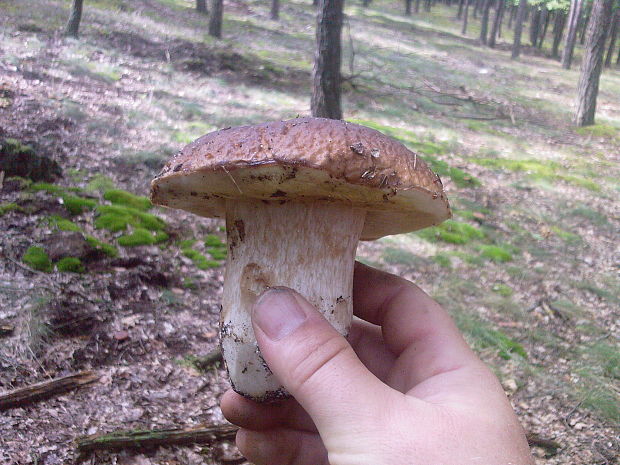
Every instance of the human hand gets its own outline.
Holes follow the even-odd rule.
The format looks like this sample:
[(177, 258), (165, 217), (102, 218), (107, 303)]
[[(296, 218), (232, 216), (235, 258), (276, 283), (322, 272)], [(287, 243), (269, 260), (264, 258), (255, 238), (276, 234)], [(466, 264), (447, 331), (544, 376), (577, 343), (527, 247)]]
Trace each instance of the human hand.
[(286, 289), (272, 289), (264, 293), (255, 304), (253, 316), (254, 331), (263, 356), (271, 369), (294, 398), (275, 404), (258, 404), (229, 390), (223, 397), (221, 405), (224, 416), (241, 427), (237, 435), (237, 444), (241, 452), (256, 465), (467, 465), (531, 465), (533, 461), (522, 429), (497, 379), (471, 350), (446, 312), (419, 288), (405, 280), (357, 263), (355, 268), (353, 306), (356, 317), (347, 340), (339, 335), (301, 295)]

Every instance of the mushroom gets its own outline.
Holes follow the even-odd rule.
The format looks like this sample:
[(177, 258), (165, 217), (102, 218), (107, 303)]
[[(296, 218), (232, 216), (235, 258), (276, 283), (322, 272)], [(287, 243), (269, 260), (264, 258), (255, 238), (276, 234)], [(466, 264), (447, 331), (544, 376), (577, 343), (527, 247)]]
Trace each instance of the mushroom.
[(341, 334), (346, 335), (352, 321), (352, 279), (358, 240), (373, 240), (384, 236), (412, 231), (440, 223), (452, 215), (440, 180), (417, 155), (398, 142), (372, 129), (343, 121), (318, 118), (298, 118), (292, 120), (224, 129), (205, 135), (187, 146), (169, 161), (152, 184), (151, 197), (154, 204), (185, 210), (206, 217), (226, 218), (228, 248), (220, 325), (221, 347), (232, 386), (238, 393), (257, 401), (270, 401), (288, 396), (262, 358), (253, 333), (251, 314), (253, 304), (261, 293), (270, 287), (283, 286), (293, 288), (310, 301)]

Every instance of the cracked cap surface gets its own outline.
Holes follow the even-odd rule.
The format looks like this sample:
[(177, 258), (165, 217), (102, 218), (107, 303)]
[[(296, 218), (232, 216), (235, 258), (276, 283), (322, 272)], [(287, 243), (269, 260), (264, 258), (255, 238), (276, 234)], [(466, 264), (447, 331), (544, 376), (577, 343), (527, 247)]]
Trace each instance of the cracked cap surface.
[(205, 217), (225, 217), (225, 199), (254, 199), (267, 201), (338, 202), (368, 210), (361, 239), (367, 240), (416, 230), (439, 223), (450, 217), (450, 207), (440, 179), (419, 156), (397, 141), (373, 129), (344, 121), (319, 118), (297, 118), (297, 119), (224, 129), (207, 134), (188, 145), (168, 162), (160, 174), (151, 183), (151, 198), (154, 204), (186, 210)]

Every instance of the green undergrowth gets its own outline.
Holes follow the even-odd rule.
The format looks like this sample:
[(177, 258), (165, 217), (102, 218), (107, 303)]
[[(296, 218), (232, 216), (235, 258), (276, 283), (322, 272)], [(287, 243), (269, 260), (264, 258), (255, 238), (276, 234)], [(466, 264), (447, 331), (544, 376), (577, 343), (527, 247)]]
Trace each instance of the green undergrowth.
[(103, 198), (109, 201), (113, 204), (132, 208), (143, 211), (149, 210), (153, 205), (147, 197), (138, 196), (126, 191), (118, 189), (112, 189), (105, 191)]
[(609, 125), (603, 124), (596, 124), (594, 125), (586, 126), (575, 129), (575, 132), (581, 135), (596, 137), (601, 138), (616, 139), (620, 139), (620, 129)]
[(168, 235), (162, 231), (157, 231), (153, 232), (143, 228), (135, 228), (130, 234), (119, 236), (118, 241), (119, 245), (126, 247), (157, 244), (168, 240)]
[(22, 257), (22, 261), (27, 265), (36, 270), (44, 272), (52, 272), (52, 264), (47, 254), (43, 248), (35, 246), (30, 246), (26, 251)]
[(384, 262), (394, 265), (401, 265), (413, 267), (418, 266), (424, 263), (425, 259), (411, 252), (400, 247), (392, 246), (388, 246), (383, 249), (381, 256)]
[(491, 348), (497, 351), (497, 355), (506, 360), (516, 356), (526, 359), (528, 356), (526, 351), (522, 344), (507, 335), (501, 331), (493, 328), (490, 324), (475, 316), (466, 314), (457, 314), (456, 318), (456, 322), (459, 327), (469, 338), (472, 341), (475, 348), (482, 350)]
[(67, 187), (49, 183), (35, 183), (30, 186), (30, 190), (35, 191), (44, 191), (50, 194), (62, 198), (63, 204), (70, 214), (75, 216), (80, 214), (87, 210), (91, 210), (95, 208), (97, 204), (95, 200), (77, 195), (73, 194), (82, 192), (81, 188), (71, 187)]
[(52, 216), (45, 218), (45, 220), (49, 226), (55, 229), (62, 231), (69, 231), (82, 232), (81, 228), (76, 224), (70, 220), (69, 220), (57, 215), (52, 215)]
[(203, 270), (219, 267), (221, 263), (217, 261), (208, 259), (202, 254), (198, 251), (190, 248), (186, 248), (181, 251), (186, 257), (190, 258), (196, 267)]
[(476, 239), (484, 239), (485, 235), (483, 231), (468, 223), (460, 222), (453, 220), (446, 220), (438, 226), (427, 228), (417, 232), (416, 234), (420, 237), (430, 242), (441, 241), (453, 244), (466, 244)]
[(350, 121), (354, 123), (369, 127), (392, 137), (400, 141), (413, 150), (420, 153), (424, 154), (424, 159), (429, 165), (433, 171), (441, 177), (446, 176), (450, 177), (455, 184), (459, 187), (476, 187), (481, 185), (480, 181), (473, 176), (458, 168), (444, 161), (437, 158), (436, 155), (447, 155), (451, 150), (450, 145), (444, 142), (428, 141), (421, 141), (416, 133), (408, 130), (379, 124), (370, 120), (351, 119)]
[(481, 256), (486, 258), (492, 261), (501, 263), (511, 261), (513, 258), (512, 253), (504, 247), (496, 245), (480, 245), (479, 248)]
[(83, 273), (85, 270), (83, 265), (80, 259), (75, 257), (65, 257), (56, 262), (56, 267), (59, 272), (64, 272)]
[(550, 160), (526, 159), (522, 160), (504, 159), (503, 158), (473, 157), (469, 161), (485, 167), (496, 169), (501, 169), (516, 172), (524, 172), (530, 177), (535, 180), (562, 181), (596, 192), (600, 192), (601, 188), (599, 184), (585, 177), (572, 174), (569, 174), (569, 170), (559, 163)]
[(99, 229), (105, 229), (114, 232), (126, 230), (128, 226), (145, 229), (152, 231), (161, 231), (165, 229), (166, 225), (164, 221), (156, 215), (150, 214), (134, 208), (120, 205), (98, 205), (96, 209), (99, 215), (95, 220), (95, 227)]
[(203, 243), (205, 250), (211, 257), (211, 259), (209, 259), (201, 252), (193, 248), (198, 242), (196, 239), (188, 239), (180, 241), (177, 244), (184, 256), (190, 258), (196, 267), (204, 270), (221, 266), (223, 261), (226, 260), (227, 254), (227, 248), (225, 243), (216, 234), (208, 234), (204, 239)]
[(114, 246), (108, 243), (102, 241), (90, 235), (86, 235), (85, 237), (88, 244), (96, 250), (101, 252), (109, 257), (114, 258), (119, 255), (118, 249)]
[(0, 204), (0, 217), (10, 212), (18, 211), (19, 212), (23, 212), (24, 210), (20, 206), (13, 202), (8, 203)]

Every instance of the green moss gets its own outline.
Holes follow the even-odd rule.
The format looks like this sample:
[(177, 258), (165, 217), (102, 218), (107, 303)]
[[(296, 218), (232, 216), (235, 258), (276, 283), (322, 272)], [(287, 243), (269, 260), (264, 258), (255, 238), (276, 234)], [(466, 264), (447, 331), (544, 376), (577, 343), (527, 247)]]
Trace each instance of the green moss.
[(63, 272), (84, 273), (84, 267), (79, 258), (71, 257), (65, 257), (56, 262), (56, 267), (58, 271)]
[(62, 217), (57, 215), (52, 215), (46, 219), (48, 223), (51, 227), (55, 228), (61, 231), (75, 231), (80, 232), (81, 228), (73, 222)]
[(219, 261), (209, 260), (203, 255), (199, 252), (190, 248), (186, 248), (181, 251), (185, 256), (191, 259), (195, 266), (199, 268), (204, 270), (217, 267), (221, 265)]
[(595, 137), (606, 138), (620, 138), (620, 130), (612, 126), (603, 124), (596, 124), (594, 125), (586, 126), (575, 129), (575, 132), (581, 135), (591, 136)]
[(492, 245), (481, 245), (480, 248), (481, 255), (486, 258), (495, 262), (507, 262), (513, 259), (511, 252), (500, 246)]
[(156, 231), (154, 235), (154, 240), (156, 244), (163, 243), (161, 242), (165, 242), (169, 239), (169, 235), (166, 233), (162, 231)]
[(227, 249), (223, 247), (212, 247), (206, 249), (213, 259), (218, 260), (225, 260), (227, 256)]
[(128, 235), (124, 235), (118, 238), (119, 245), (127, 247), (135, 246), (148, 245), (154, 244), (156, 240), (155, 236), (148, 230), (141, 228), (136, 228), (132, 233)]
[(22, 190), (29, 188), (32, 184), (34, 182), (30, 179), (19, 176), (10, 176), (5, 179), (5, 181), (14, 181), (19, 183), (19, 189)]
[(22, 144), (19, 140), (12, 138), (5, 138), (0, 148), (0, 152), (9, 155), (16, 155), (23, 154), (34, 155), (35, 153), (34, 149), (30, 145)]
[(513, 295), (513, 289), (509, 286), (505, 284), (501, 283), (496, 283), (491, 287), (492, 291), (504, 297), (509, 297)]
[(102, 252), (106, 255), (113, 258), (118, 256), (118, 249), (114, 246), (110, 244), (103, 242), (92, 236), (86, 235), (86, 240), (89, 245), (95, 249)]
[(179, 241), (177, 245), (182, 249), (191, 248), (196, 242), (196, 240), (194, 239), (185, 239), (187, 240), (183, 240)]
[(226, 245), (220, 238), (220, 237), (214, 234), (210, 234), (205, 237), (204, 243), (206, 247), (225, 247)]
[(108, 191), (115, 188), (115, 185), (112, 179), (104, 175), (100, 174), (95, 174), (87, 184), (86, 190), (93, 192), (103, 192)]
[(426, 240), (433, 242), (438, 240), (454, 244), (465, 244), (475, 239), (483, 239), (485, 236), (483, 232), (470, 224), (453, 220), (448, 220), (435, 227), (427, 228), (416, 233), (417, 235)]
[(96, 207), (97, 203), (96, 201), (77, 196), (66, 194), (62, 196), (64, 205), (67, 210), (73, 215), (77, 215), (82, 213), (86, 210), (90, 210)]
[(95, 221), (95, 227), (101, 229), (106, 229), (113, 232), (124, 231), (128, 225), (153, 231), (162, 231), (165, 227), (165, 222), (160, 218), (154, 215), (129, 207), (118, 205), (100, 205), (96, 207), (99, 214)]
[(104, 198), (114, 204), (134, 208), (143, 211), (149, 210), (153, 205), (147, 197), (138, 196), (126, 191), (118, 189), (110, 189), (105, 192)]
[(15, 203), (3, 203), (5, 204), (0, 204), (0, 217), (10, 212), (15, 211), (23, 212), (25, 210), (19, 206)]
[(22, 258), (22, 261), (33, 269), (45, 272), (49, 272), (52, 271), (52, 264), (47, 254), (43, 248), (34, 246), (30, 246), (26, 251)]
[(450, 257), (448, 254), (438, 253), (432, 257), (432, 260), (436, 263), (443, 268), (451, 269), (452, 267), (452, 262)]
[(61, 195), (65, 193), (65, 188), (54, 184), (48, 183), (38, 182), (40, 183), (34, 183), (30, 185), (30, 189), (34, 191), (45, 191), (51, 194), (56, 195)]

